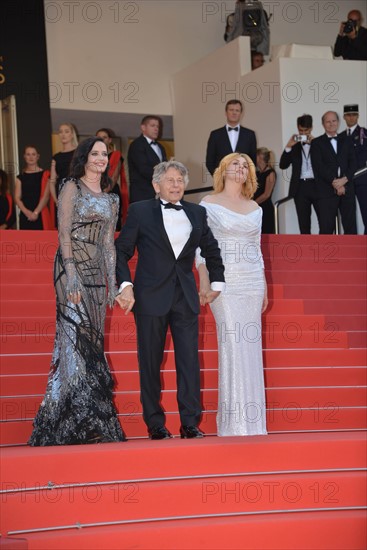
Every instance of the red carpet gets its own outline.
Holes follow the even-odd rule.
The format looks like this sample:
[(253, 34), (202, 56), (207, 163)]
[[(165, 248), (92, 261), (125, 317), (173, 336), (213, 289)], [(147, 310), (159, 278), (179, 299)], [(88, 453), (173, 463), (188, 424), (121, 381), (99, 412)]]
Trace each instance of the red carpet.
[[(55, 328), (52, 265), (56, 244), (56, 232), (1, 232), (1, 299), (0, 432), (2, 448), (2, 508), (1, 541), (20, 549), (26, 540), (29, 548), (184, 548), (311, 549), (365, 549), (366, 530), (365, 516), (366, 502), (365, 485), (367, 408), (366, 389), (366, 239), (362, 236), (268, 236), (262, 240), (269, 287), (270, 307), (263, 319), (263, 340), (269, 437), (244, 438), (206, 438), (201, 441), (148, 442), (141, 414), (133, 316), (125, 317), (116, 307), (106, 322), (106, 354), (117, 381), (115, 399), (121, 421), (130, 441), (124, 444), (35, 449), (24, 446), (31, 432), (33, 419), (45, 390)], [(203, 311), (200, 320), (200, 334), (203, 417), (201, 427), (207, 435), (216, 434), (217, 384), (217, 361), (215, 323), (209, 311)], [(175, 374), (171, 339), (169, 334), (163, 370), (163, 404), (167, 412), (167, 426), (176, 435), (180, 426), (175, 395)]]

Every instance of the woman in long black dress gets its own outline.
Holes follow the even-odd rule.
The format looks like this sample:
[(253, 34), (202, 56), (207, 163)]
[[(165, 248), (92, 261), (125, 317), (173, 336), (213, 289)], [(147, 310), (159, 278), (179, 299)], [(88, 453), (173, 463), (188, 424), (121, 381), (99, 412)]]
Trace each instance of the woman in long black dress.
[(49, 188), (48, 186), (49, 172), (45, 172), (38, 164), (40, 156), (36, 148), (30, 145), (25, 147), (24, 154), (25, 167), (22, 173), (17, 176), (15, 182), (15, 202), (20, 210), (19, 225), (20, 229), (31, 230), (36, 230), (49, 229), (49, 215), (47, 205), (49, 198)]
[(262, 229), (262, 234), (275, 234), (275, 227), (274, 206), (271, 198), (276, 181), (276, 174), (274, 169), (272, 166), (272, 155), (271, 151), (264, 147), (257, 149), (257, 167), (256, 174), (258, 182), (258, 188), (253, 198), (263, 210)]
[(107, 148), (103, 140), (96, 138), (89, 138), (79, 145), (73, 158), (71, 169), (72, 178), (64, 181), (60, 190), (58, 208), (59, 248), (56, 254), (54, 268), (54, 281), (56, 293), (56, 334), (52, 362), (45, 396), (34, 422), (34, 428), (29, 444), (33, 446), (76, 444), (121, 441), (126, 439), (120, 426), (112, 400), (113, 380), (104, 355), (104, 329), (106, 305), (113, 306), (116, 294), (114, 233), (118, 209), (118, 197), (113, 194), (103, 193), (103, 189), (109, 184)]

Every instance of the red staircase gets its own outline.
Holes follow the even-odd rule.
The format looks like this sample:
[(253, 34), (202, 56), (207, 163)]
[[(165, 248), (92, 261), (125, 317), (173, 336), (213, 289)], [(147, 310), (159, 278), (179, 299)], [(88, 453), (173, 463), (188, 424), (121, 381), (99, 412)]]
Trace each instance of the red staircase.
[[(271, 306), (263, 319), (263, 343), (269, 437), (209, 438), (199, 441), (148, 442), (141, 414), (134, 320), (115, 308), (106, 323), (106, 355), (117, 382), (115, 400), (121, 422), (129, 439), (129, 443), (74, 447), (31, 448), (24, 446), (32, 430), (32, 421), (44, 393), (55, 331), (55, 307), (51, 268), (56, 247), (56, 232), (6, 232), (0, 232), (1, 257), (0, 303), (1, 307), (0, 434), (2, 448), (2, 533), (9, 545), (23, 538), (30, 548), (154, 548), (365, 549), (365, 488), (367, 408), (366, 389), (366, 343), (367, 327), (366, 304), (366, 239), (362, 236), (264, 236), (263, 247)], [(208, 436), (216, 433), (215, 417), (217, 406), (217, 350), (215, 322), (208, 308), (200, 317), (200, 339), (203, 415), (201, 427)], [(175, 375), (171, 338), (168, 334), (163, 370), (163, 404), (167, 412), (167, 427), (177, 436), (179, 425), (175, 392)], [(240, 337), (257, 338), (256, 327), (245, 327)]]

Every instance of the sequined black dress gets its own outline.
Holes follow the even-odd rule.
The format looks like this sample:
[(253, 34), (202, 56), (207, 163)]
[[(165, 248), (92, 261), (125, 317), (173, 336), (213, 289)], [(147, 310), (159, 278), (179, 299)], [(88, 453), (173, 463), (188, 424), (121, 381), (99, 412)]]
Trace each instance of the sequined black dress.
[[(112, 400), (113, 380), (104, 355), (104, 329), (106, 304), (112, 305), (116, 294), (114, 233), (118, 208), (118, 198), (113, 194), (91, 192), (81, 181), (67, 180), (64, 185), (59, 197), (58, 219), (59, 227), (59, 248), (56, 254), (54, 266), (54, 281), (56, 293), (56, 332), (53, 356), (45, 397), (34, 421), (34, 429), (28, 444), (34, 446), (79, 444), (97, 441), (123, 441), (125, 437), (118, 420)], [(67, 300), (68, 292), (81, 290), (82, 301), (76, 305)]]

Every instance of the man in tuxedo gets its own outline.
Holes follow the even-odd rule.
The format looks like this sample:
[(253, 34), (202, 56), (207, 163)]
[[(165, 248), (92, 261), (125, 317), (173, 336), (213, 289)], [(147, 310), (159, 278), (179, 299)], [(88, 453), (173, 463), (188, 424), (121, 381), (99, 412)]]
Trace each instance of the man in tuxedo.
[[(224, 270), (217, 242), (208, 226), (205, 208), (181, 199), (188, 182), (188, 172), (184, 165), (174, 160), (158, 164), (154, 169), (153, 186), (160, 198), (140, 202), (130, 205), (126, 222), (116, 242), (117, 258), (117, 279), (121, 291), (116, 299), (120, 306), (128, 313), (133, 306), (137, 331), (138, 354), (143, 415), (151, 439), (165, 439), (172, 436), (165, 426), (165, 415), (160, 403), (161, 391), (160, 372), (168, 326), (174, 342), (177, 379), (177, 395), (181, 424), (180, 432), (182, 438), (204, 437), (198, 426), (201, 415), (200, 390), (200, 374), (198, 354), (198, 316), (200, 308), (199, 298), (192, 270), (197, 247), (201, 249), (201, 255), (205, 258), (212, 287), (205, 296), (201, 296), (201, 303), (211, 303), (224, 287)], [(133, 291), (128, 262), (135, 252), (135, 246), (139, 252)]]
[(206, 167), (212, 176), (224, 156), (233, 152), (245, 153), (250, 156), (256, 166), (256, 154), (257, 146), (255, 133), (251, 130), (239, 125), (243, 112), (243, 106), (240, 100), (235, 99), (227, 102), (225, 109), (227, 120), (227, 124), (223, 127), (212, 131), (208, 140), (206, 156)]
[(154, 198), (155, 194), (152, 185), (152, 177), (154, 167), (161, 162), (167, 160), (165, 148), (157, 141), (160, 131), (160, 119), (152, 115), (148, 115), (143, 118), (141, 124), (141, 135), (131, 143), (128, 152), (128, 160), (130, 187), (130, 203)]
[[(356, 160), (356, 170), (367, 167), (367, 129), (362, 127), (358, 124), (359, 112), (359, 108), (357, 104), (344, 105), (344, 115), (343, 117), (347, 125), (347, 129), (339, 135), (346, 136), (351, 140)], [(367, 173), (354, 179), (355, 193), (360, 207), (364, 228), (364, 234), (367, 234)]]
[(356, 163), (351, 141), (345, 136), (337, 134), (339, 123), (339, 117), (336, 112), (328, 111), (322, 116), (322, 124), (326, 133), (312, 140), (311, 149), (311, 161), (317, 185), (320, 234), (334, 234), (336, 216), (339, 209), (345, 234), (356, 234), (356, 206), (353, 179)]
[(292, 165), (292, 171), (288, 195), (293, 198), (295, 203), (299, 226), (301, 234), (311, 234), (311, 211), (313, 206), (318, 216), (317, 205), (317, 186), (313, 172), (310, 154), (310, 147), (313, 136), (311, 135), (313, 122), (311, 115), (305, 114), (297, 118), (297, 123), (298, 133), (291, 136), (281, 156), (279, 165), (280, 169), (285, 170)]

